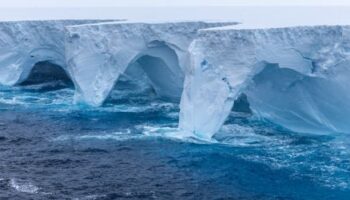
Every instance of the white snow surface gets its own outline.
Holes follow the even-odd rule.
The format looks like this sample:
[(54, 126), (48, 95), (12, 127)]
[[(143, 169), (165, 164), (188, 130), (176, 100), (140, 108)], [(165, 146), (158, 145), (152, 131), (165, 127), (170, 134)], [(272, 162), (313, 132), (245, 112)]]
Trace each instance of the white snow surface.
[(350, 81), (349, 67), (350, 39), (350, 26), (303, 26), (299, 27), (261, 29), (217, 28), (200, 31), (200, 35), (195, 39), (190, 48), (191, 56), (191, 67), (187, 72), (181, 104), (180, 128), (204, 138), (209, 138), (219, 130), (230, 113), (235, 99), (243, 92), (247, 94), (250, 105), (255, 115), (271, 121), (294, 131), (317, 134), (342, 133), (350, 133), (350, 95), (346, 84)]

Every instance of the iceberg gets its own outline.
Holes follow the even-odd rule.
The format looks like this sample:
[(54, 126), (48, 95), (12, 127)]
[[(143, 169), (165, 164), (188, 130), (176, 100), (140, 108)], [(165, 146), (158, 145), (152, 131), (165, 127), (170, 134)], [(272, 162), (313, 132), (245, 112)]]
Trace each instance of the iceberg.
[(70, 25), (74, 25), (86, 23), (92, 23), (106, 21), (112, 21), (110, 20), (49, 20), (44, 21), (18, 21), (0, 22), (0, 84), (9, 86), (19, 84), (26, 80), (35, 64), (42, 62), (48, 62), (60, 66), (65, 69), (66, 66), (65, 61), (65, 26)]
[(150, 80), (151, 84), (158, 96), (174, 101), (180, 100), (182, 92), (185, 72), (190, 64), (188, 48), (192, 41), (196, 38), (198, 30), (211, 27), (237, 24), (233, 22), (148, 22), (127, 21), (123, 22), (112, 22), (67, 26), (66, 45), (66, 55), (68, 70), (76, 87), (75, 102), (81, 102), (96, 106), (102, 105), (114, 87), (120, 77), (129, 67), (137, 65), (145, 72)]
[(202, 138), (210, 138), (221, 128), (231, 111), (235, 101), (242, 93), (246, 94), (251, 110), (255, 116), (272, 122), (291, 130), (303, 133), (322, 134), (350, 132), (350, 95), (348, 91), (347, 84), (350, 80), (349, 66), (350, 26), (312, 26), (269, 28), (253, 28), (234, 26), (200, 30), (198, 36), (191, 45), (189, 50), (191, 54), (191, 65), (185, 76), (184, 90), (181, 102), (180, 129)]
[[(64, 76), (58, 71), (47, 68), (48, 63), (62, 68), (75, 85), (75, 103), (81, 102), (94, 106), (102, 106), (119, 80), (131, 79), (142, 87), (151, 86), (159, 97), (180, 103), (179, 131), (186, 136), (192, 136), (209, 139), (220, 130), (232, 111), (249, 112), (255, 117), (270, 121), (296, 132), (317, 134), (350, 133), (350, 94), (346, 85), (350, 80), (350, 26), (328, 25), (324, 26), (259, 27), (229, 22), (206, 22), (202, 21), (182, 22), (150, 22), (107, 20), (56, 20), (52, 21), (34, 21), (0, 22), (0, 85), (15, 85), (23, 83), (29, 78), (32, 71), (46, 71)], [(32, 68), (38, 64), (45, 67)]]

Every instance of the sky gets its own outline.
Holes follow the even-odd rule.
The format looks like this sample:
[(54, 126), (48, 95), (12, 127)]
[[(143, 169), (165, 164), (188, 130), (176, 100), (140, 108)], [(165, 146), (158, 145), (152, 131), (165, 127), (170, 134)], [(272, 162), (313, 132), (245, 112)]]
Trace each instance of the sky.
[(255, 27), (270, 27), (300, 25), (350, 25), (350, 0), (0, 0), (0, 21), (31, 20), (68, 19), (124, 19), (142, 21), (154, 20), (157, 21), (178, 21), (209, 20), (214, 21), (219, 20), (240, 22)]
[(0, 8), (13, 7), (80, 7), (137, 7), (146, 7), (163, 6), (167, 7), (174, 6), (258, 6), (288, 6), (292, 5), (313, 6), (345, 5), (350, 6), (350, 0), (1, 0), (0, 4)]

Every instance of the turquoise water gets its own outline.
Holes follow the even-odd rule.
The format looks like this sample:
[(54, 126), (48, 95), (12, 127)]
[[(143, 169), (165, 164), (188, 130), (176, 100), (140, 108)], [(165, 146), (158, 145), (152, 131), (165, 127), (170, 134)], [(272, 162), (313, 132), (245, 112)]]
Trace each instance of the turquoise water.
[(211, 141), (203, 141), (193, 138), (179, 138), (177, 132), (179, 104), (167, 102), (157, 98), (152, 90), (137, 91), (126, 85), (116, 89), (109, 100), (102, 107), (96, 108), (73, 104), (74, 89), (64, 81), (54, 81), (47, 83), (14, 87), (0, 87), (0, 199), (226, 199), (350, 199), (350, 141), (348, 135), (317, 136), (294, 133), (268, 122), (255, 119), (251, 116), (233, 112), (224, 126)]

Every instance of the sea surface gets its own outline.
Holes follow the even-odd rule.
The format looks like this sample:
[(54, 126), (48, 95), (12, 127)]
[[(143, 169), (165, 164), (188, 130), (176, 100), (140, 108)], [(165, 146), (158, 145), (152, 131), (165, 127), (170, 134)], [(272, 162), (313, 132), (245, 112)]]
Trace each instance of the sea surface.
[(135, 199), (249, 199), (259, 200), (272, 199), (286, 200), (299, 199), (315, 200), (350, 199), (350, 135), (313, 136), (291, 132), (266, 121), (256, 120), (253, 116), (233, 112), (223, 128), (209, 141), (202, 141), (198, 139), (176, 137), (179, 108), (178, 103), (158, 99), (152, 90), (138, 91), (125, 84), (114, 90), (111, 96), (102, 107), (91, 107), (73, 103), (74, 89), (71, 85), (63, 81), (50, 82), (12, 87), (0, 87), (0, 199), (65, 199), (84, 200)]

